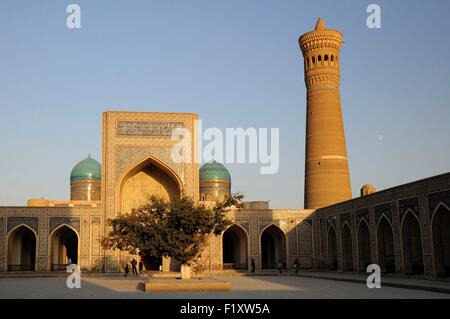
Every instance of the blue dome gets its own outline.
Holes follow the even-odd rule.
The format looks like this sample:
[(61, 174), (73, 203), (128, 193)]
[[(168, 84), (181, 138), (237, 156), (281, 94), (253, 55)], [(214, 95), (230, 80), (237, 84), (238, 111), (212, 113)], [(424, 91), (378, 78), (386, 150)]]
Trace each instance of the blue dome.
[(231, 177), (228, 170), (227, 169), (224, 165), (215, 161), (210, 161), (212, 162), (205, 163), (200, 169), (200, 180), (222, 180), (231, 181)]
[(71, 172), (70, 179), (71, 181), (76, 180), (94, 180), (101, 181), (101, 164), (89, 156), (89, 157), (81, 161), (75, 165)]

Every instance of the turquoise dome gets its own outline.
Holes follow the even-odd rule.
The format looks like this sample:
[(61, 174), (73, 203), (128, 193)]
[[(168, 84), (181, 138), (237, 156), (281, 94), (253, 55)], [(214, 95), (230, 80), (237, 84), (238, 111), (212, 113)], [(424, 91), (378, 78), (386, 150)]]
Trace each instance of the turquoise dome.
[(230, 174), (227, 169), (224, 165), (215, 161), (210, 161), (212, 162), (205, 163), (200, 169), (200, 180), (223, 180), (230, 181), (231, 183), (231, 178)]
[(81, 161), (75, 165), (71, 172), (70, 179), (71, 181), (76, 180), (94, 180), (101, 181), (101, 164), (89, 156), (89, 157)]

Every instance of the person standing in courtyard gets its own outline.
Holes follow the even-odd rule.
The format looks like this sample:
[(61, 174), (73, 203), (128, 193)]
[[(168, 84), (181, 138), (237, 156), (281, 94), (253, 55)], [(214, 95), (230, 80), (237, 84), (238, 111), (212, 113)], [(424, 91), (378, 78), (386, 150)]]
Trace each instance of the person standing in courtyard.
[(143, 264), (143, 259), (141, 256), (139, 264), (139, 272), (140, 274), (143, 270), (144, 262)]
[(125, 276), (126, 278), (129, 272), (129, 264), (130, 263), (126, 262), (125, 269), (124, 268), (125, 274)]
[(133, 258), (131, 262), (132, 268), (132, 272), (135, 277), (138, 273), (137, 272), (137, 267), (136, 269), (137, 262), (135, 258)]
[(252, 258), (251, 263), (251, 274), (255, 275), (256, 269), (256, 263), (254, 258)]

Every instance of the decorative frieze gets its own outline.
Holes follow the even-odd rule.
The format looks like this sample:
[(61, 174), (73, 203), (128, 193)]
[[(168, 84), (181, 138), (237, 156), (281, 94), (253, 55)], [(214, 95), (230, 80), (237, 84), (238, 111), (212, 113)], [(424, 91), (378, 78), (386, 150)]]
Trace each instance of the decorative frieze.
[(101, 218), (99, 217), (92, 217), (91, 221), (92, 225), (101, 225)]
[(253, 255), (259, 255), (259, 230), (258, 232), (259, 226), (259, 220), (255, 218), (251, 218), (253, 219), (250, 219), (250, 254)]
[(365, 220), (369, 225), (369, 210), (368, 208), (364, 208), (362, 209), (358, 209), (356, 212), (356, 223), (358, 226), (361, 220), (361, 219), (365, 219)]
[(79, 234), (80, 230), (80, 218), (78, 217), (50, 217), (50, 233), (59, 226), (63, 224), (65, 224), (74, 228)]
[(420, 220), (419, 208), (419, 204), (418, 197), (410, 197), (412, 198), (408, 198), (399, 200), (399, 211), (400, 221), (402, 221), (405, 214), (408, 210), (413, 212), (416, 217)]
[(93, 225), (92, 226), (92, 239), (91, 237), (92, 253), (91, 251), (92, 256), (99, 256), (100, 254), (101, 245), (100, 240), (100, 226), (99, 224), (95, 224)]
[(27, 225), (37, 233), (38, 233), (38, 217), (8, 217), (7, 220), (7, 231), (8, 233), (15, 227), (21, 224)]
[(383, 203), (385, 204), (376, 205), (375, 208), (375, 216), (377, 223), (382, 215), (385, 215), (391, 223), (392, 221), (392, 217), (391, 204), (389, 203)]
[(38, 271), (47, 271), (48, 265), (48, 257), (46, 256), (39, 256), (37, 260), (37, 267)]
[(184, 124), (181, 122), (160, 122), (138, 121), (117, 121), (117, 127), (116, 132), (117, 136), (145, 137), (160, 136), (171, 136), (173, 131), (178, 128), (183, 128)]
[(446, 205), (446, 206), (450, 208), (450, 190), (444, 190), (446, 191), (437, 192), (428, 194), (427, 196), (429, 216), (430, 221), (431, 219), (433, 214), (436, 209), (440, 203), (442, 203)]
[(342, 226), (345, 222), (349, 223), (350, 228), (352, 224), (351, 220), (351, 216), (350, 213), (344, 213), (340, 215), (340, 222)]
[(327, 231), (329, 227), (332, 226), (335, 228), (336, 228), (336, 216), (328, 216), (325, 221), (327, 226), (326, 227)]
[(247, 235), (250, 231), (249, 226), (249, 220), (247, 219), (237, 219), (235, 220), (235, 224), (236, 224), (243, 228), (247, 233)]

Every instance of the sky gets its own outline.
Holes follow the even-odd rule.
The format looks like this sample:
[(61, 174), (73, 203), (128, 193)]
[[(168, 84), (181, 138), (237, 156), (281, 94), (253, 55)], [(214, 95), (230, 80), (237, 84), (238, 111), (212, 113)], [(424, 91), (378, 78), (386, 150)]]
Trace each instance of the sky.
[[(345, 41), (341, 50), (341, 99), (353, 196), (357, 197), (362, 184), (371, 183), (379, 190), (450, 171), (450, 40), (449, 1), (268, 1), (247, 0), (243, 1), (126, 1), (48, 0), (32, 1), (13, 0), (0, 2), (0, 206), (25, 205), (28, 198), (70, 199), (69, 177), (72, 166), (89, 155), (101, 161), (101, 113), (107, 110), (178, 112), (195, 112), (203, 121), (203, 127), (232, 128), (280, 128), (280, 166), (277, 174), (261, 175), (257, 164), (227, 164), (232, 177), (232, 190), (243, 192), (248, 200), (270, 200), (270, 208), (303, 208), (306, 95), (302, 56), (298, 46), (298, 36), (313, 29), (318, 17), (322, 17), (329, 28), (343, 32)], [(372, 2), (381, 7), (381, 29), (369, 29), (366, 25), (367, 7)], [(81, 7), (81, 29), (68, 29), (66, 8), (73, 2)]]

